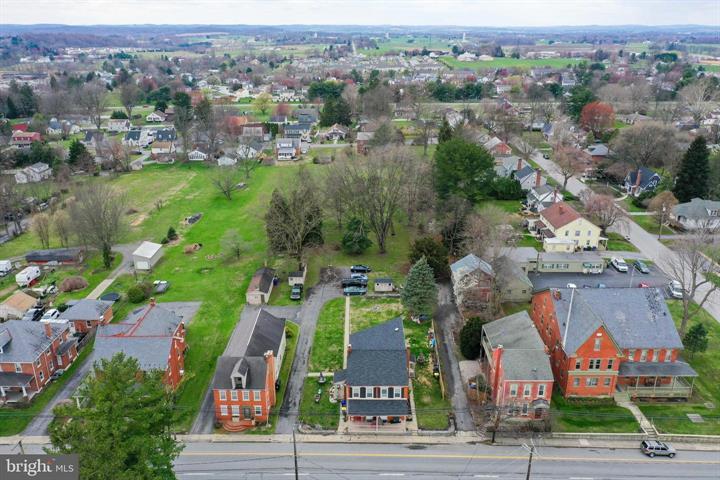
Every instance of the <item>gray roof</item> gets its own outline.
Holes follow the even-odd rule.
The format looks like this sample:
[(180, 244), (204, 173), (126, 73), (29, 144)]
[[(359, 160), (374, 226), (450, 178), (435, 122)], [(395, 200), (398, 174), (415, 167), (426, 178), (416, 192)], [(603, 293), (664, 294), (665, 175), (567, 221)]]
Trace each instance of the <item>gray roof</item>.
[(267, 293), (269, 290), (275, 275), (275, 270), (267, 267), (264, 267), (257, 270), (253, 276), (251, 280), (250, 284), (248, 288), (249, 291), (258, 291)]
[(135, 141), (139, 141), (141, 136), (141, 130), (137, 129), (130, 129), (125, 135), (125, 140), (130, 141), (130, 140)]
[(165, 129), (160, 129), (156, 130), (154, 137), (155, 141), (173, 141), (177, 139), (177, 134), (175, 128), (167, 128)]
[(496, 260), (496, 265), (498, 273), (498, 279), (500, 284), (507, 284), (510, 282), (515, 281), (523, 283), (532, 289), (533, 285), (527, 275), (516, 262), (506, 256), (503, 255)]
[[(606, 289), (552, 289), (551, 294), (561, 335), (564, 335), (572, 290), (574, 294), (568, 331), (564, 349), (567, 354), (573, 354), (600, 326), (604, 326), (615, 342), (621, 349), (634, 348), (673, 348), (682, 349), (683, 346), (661, 291), (656, 288), (604, 288)], [(559, 292), (559, 299), (554, 292)]]
[[(698, 198), (693, 198), (690, 202), (679, 204), (673, 208), (673, 213), (677, 216), (689, 219), (702, 220), (712, 218), (709, 214), (709, 211), (720, 211), (720, 201), (705, 200)], [(717, 214), (714, 218), (718, 218)]]
[(350, 335), (351, 352), (348, 356), (346, 374), (346, 380), (349, 386), (406, 386), (409, 381), (407, 363), (407, 354), (402, 319), (398, 317), (362, 331)]
[(449, 266), (454, 276), (456, 275), (463, 276), (473, 272), (479, 269), (489, 275), (494, 276), (494, 272), (492, 266), (480, 258), (473, 254), (469, 254)]
[(674, 376), (697, 377), (698, 375), (690, 365), (683, 361), (667, 362), (626, 362), (621, 362), (618, 374), (622, 376)]
[[(649, 184), (653, 177), (659, 176), (657, 173), (646, 167), (640, 167), (639, 170), (641, 172), (640, 185), (641, 188), (645, 188)], [(626, 182), (632, 185), (634, 185), (637, 179), (638, 170), (635, 169), (630, 171), (627, 175)]]
[(537, 260), (538, 256), (538, 252), (535, 248), (531, 247), (516, 247), (507, 249), (505, 256), (516, 262), (521, 263), (525, 263), (529, 261), (533, 261)]
[(549, 357), (545, 350), (545, 346), (527, 312), (522, 311), (483, 325), (483, 330), (493, 351), (501, 344), (503, 348), (501, 360), (503, 367), (503, 375), (506, 380), (553, 380)]
[(81, 253), (82, 249), (78, 248), (61, 248), (57, 249), (35, 250), (27, 253), (25, 256), (27, 262), (49, 262), (53, 261), (62, 262), (69, 262), (76, 261)]
[(60, 319), (71, 320), (99, 320), (114, 303), (110, 301), (82, 299), (72, 304), (67, 310), (60, 314)]
[(249, 340), (245, 354), (247, 356), (256, 356), (263, 357), (265, 352), (272, 350), (274, 354), (277, 358), (279, 349), (285, 330), (286, 319), (276, 317), (265, 310), (261, 309), (258, 314), (252, 334)]
[(52, 330), (52, 339), (48, 338), (45, 332), (45, 324), (40, 322), (35, 322), (16, 320), (11, 320), (0, 324), (0, 345), (3, 351), (0, 355), (0, 363), (15, 363), (32, 362), (51, 345), (52, 341), (70, 327), (65, 323), (53, 323), (49, 324)]
[(164, 371), (167, 367), (167, 360), (172, 343), (172, 336), (179, 325), (182, 321), (182, 317), (159, 305), (154, 306), (149, 305), (137, 309), (130, 313), (123, 322), (99, 326), (95, 342), (94, 353), (94, 359), (110, 359), (117, 353), (121, 352), (130, 357), (136, 358), (143, 370), (159, 369)]
[(527, 177), (535, 174), (535, 170), (532, 166), (526, 165), (521, 169), (515, 172), (514, 175), (516, 179), (521, 180)]
[(401, 416), (410, 414), (409, 404), (407, 399), (348, 399), (348, 415), (369, 416)]
[(0, 372), (0, 386), (5, 387), (19, 387), (26, 386), (34, 379), (33, 375), (13, 372)]
[(212, 387), (216, 389), (231, 389), (232, 385), (231, 376), (235, 369), (236, 364), (241, 361), (244, 357), (230, 356), (220, 356), (217, 360), (217, 362), (212, 384)]

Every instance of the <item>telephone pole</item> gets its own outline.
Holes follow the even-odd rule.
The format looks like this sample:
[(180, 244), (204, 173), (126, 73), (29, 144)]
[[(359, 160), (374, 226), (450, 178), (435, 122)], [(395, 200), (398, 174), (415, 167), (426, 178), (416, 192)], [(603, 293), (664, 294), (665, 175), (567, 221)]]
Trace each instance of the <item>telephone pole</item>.
[(532, 463), (533, 455), (535, 446), (533, 444), (530, 448), (529, 453), (529, 458), (527, 472), (526, 476), (526, 480), (530, 480), (531, 467)]
[(295, 437), (295, 428), (293, 428), (292, 436), (293, 442), (293, 450), (294, 466), (295, 480), (299, 480), (299, 475), (297, 457), (297, 453)]

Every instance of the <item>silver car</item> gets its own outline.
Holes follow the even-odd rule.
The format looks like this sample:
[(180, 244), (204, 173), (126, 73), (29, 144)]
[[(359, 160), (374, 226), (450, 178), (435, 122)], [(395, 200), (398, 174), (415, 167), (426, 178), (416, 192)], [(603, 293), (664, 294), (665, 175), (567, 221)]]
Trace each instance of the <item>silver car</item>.
[(669, 444), (662, 442), (651, 440), (646, 440), (641, 443), (641, 451), (645, 454), (650, 457), (661, 456), (667, 456), (673, 458), (676, 454), (676, 450)]

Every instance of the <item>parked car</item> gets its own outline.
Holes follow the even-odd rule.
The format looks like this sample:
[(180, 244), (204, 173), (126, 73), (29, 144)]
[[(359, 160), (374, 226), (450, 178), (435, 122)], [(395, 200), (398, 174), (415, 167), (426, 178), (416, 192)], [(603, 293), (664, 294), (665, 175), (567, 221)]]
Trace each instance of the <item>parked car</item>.
[(577, 285), (573, 283), (568, 283), (566, 286), (567, 288), (572, 289), (577, 289)]
[(366, 287), (354, 286), (350, 286), (343, 289), (343, 294), (346, 296), (355, 296), (364, 295), (368, 292)]
[(550, 159), (550, 155), (548, 153), (544, 153), (543, 156), (544, 159)]
[(301, 300), (302, 298), (303, 286), (302, 284), (294, 284), (291, 290), (290, 297), (291, 300)]
[(648, 456), (652, 458), (656, 456), (667, 456), (673, 458), (677, 453), (675, 449), (668, 443), (651, 440), (645, 440), (641, 442), (641, 451)]
[(171, 284), (167, 281), (163, 280), (157, 280), (153, 282), (154, 288), (155, 293), (164, 293), (169, 289), (170, 285)]
[(677, 299), (682, 299), (684, 295), (681, 283), (673, 279), (667, 286), (667, 290), (670, 297)]
[(342, 288), (352, 287), (356, 286), (357, 287), (367, 288), (367, 281), (364, 281), (360, 279), (348, 278), (347, 279), (343, 279), (341, 283)]
[(650, 285), (648, 283), (644, 282), (640, 282), (638, 285), (639, 288), (650, 288)]
[(630, 270), (626, 262), (621, 258), (616, 257), (612, 257), (610, 264), (619, 272), (626, 273)]
[(50, 376), (50, 380), (53, 381), (58, 379), (65, 371), (64, 369), (58, 369)]
[(38, 321), (42, 317), (44, 312), (44, 308), (40, 307), (33, 307), (26, 311), (24, 315), (21, 320), (30, 321)]
[(41, 321), (48, 321), (56, 319), (60, 316), (60, 311), (56, 309), (51, 309), (46, 311), (43, 315), (41, 319)]
[(598, 283), (597, 286), (597, 288), (607, 288), (606, 284), (602, 283)]
[(368, 277), (366, 274), (360, 273), (352, 273), (350, 278), (353, 279), (355, 279), (363, 281), (366, 283), (368, 282)]
[(643, 274), (649, 274), (650, 272), (649, 268), (648, 267), (643, 261), (639, 260), (635, 260), (633, 264), (634, 267)]
[(350, 269), (351, 273), (361, 273), (366, 274), (371, 272), (372, 271), (370, 267), (365, 265), (352, 265)]

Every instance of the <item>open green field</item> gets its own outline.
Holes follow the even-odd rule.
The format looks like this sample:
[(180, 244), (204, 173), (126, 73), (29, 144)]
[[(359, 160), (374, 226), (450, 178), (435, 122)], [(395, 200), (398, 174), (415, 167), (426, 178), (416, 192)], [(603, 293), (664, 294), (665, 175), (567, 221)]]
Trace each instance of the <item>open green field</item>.
[(379, 56), (384, 55), (390, 52), (401, 52), (407, 50), (421, 50), (424, 48), (431, 50), (450, 50), (455, 42), (452, 39), (428, 36), (415, 36), (405, 35), (407, 36), (392, 37), (389, 39), (377, 39), (378, 49), (358, 49), (358, 52), (370, 56)]
[(536, 67), (564, 68), (570, 65), (575, 65), (584, 59), (578, 58), (562, 58), (540, 59), (516, 59), (508, 57), (501, 58), (497, 58), (487, 61), (480, 61), (462, 62), (451, 56), (442, 56), (439, 60), (452, 69), (462, 69), (479, 70), (505, 68), (509, 68), (530, 69)]
[(613, 232), (608, 232), (607, 235), (608, 240), (607, 245), (607, 251), (624, 251), (637, 252), (638, 250), (632, 243), (628, 241), (620, 234)]
[(345, 307), (345, 298), (338, 298), (328, 301), (323, 307), (318, 318), (308, 366), (309, 372), (321, 372), (319, 371), (331, 372), (342, 368), (343, 360), (344, 311)]
[(552, 430), (556, 432), (614, 433), (635, 433), (639, 431), (639, 425), (629, 410), (615, 405), (613, 399), (565, 399), (557, 389), (553, 394), (551, 402), (551, 414)]
[(403, 308), (398, 298), (352, 297), (351, 302), (350, 318), (351, 324), (351, 333), (355, 333), (397, 317), (403, 314)]
[[(340, 417), (340, 412), (339, 403), (330, 403), (329, 396), (330, 383), (329, 381), (322, 385), (318, 383), (318, 378), (306, 378), (303, 386), (299, 417), (301, 422), (315, 428), (326, 430), (337, 430)], [(314, 397), (320, 389), (320, 400), (317, 404)]]
[(7, 436), (19, 434), (23, 431), (36, 415), (40, 413), (50, 401), (62, 388), (67, 381), (73, 374), (87, 359), (93, 348), (94, 340), (79, 353), (77, 359), (73, 363), (59, 379), (49, 384), (44, 390), (34, 397), (31, 404), (27, 407), (9, 408), (4, 408), (0, 409), (0, 436)]

